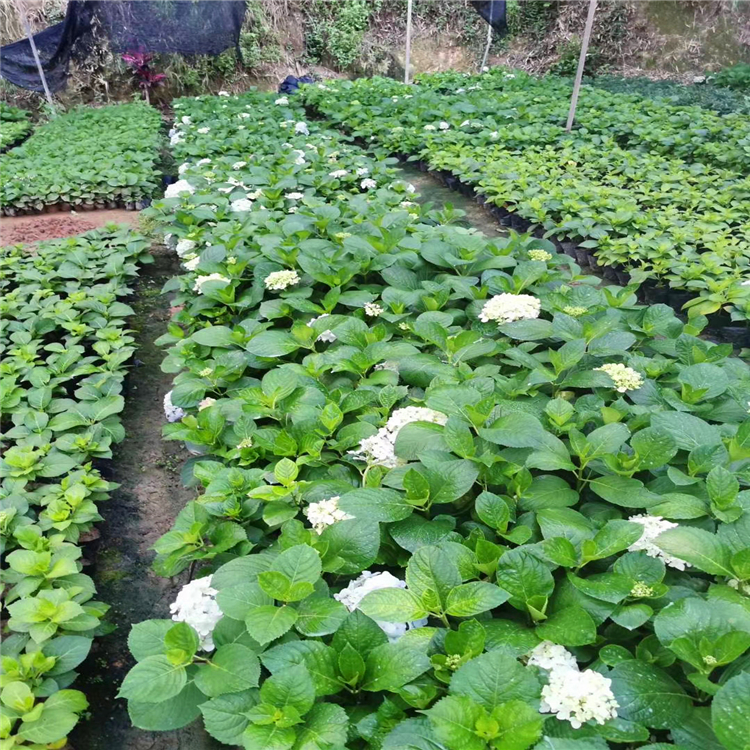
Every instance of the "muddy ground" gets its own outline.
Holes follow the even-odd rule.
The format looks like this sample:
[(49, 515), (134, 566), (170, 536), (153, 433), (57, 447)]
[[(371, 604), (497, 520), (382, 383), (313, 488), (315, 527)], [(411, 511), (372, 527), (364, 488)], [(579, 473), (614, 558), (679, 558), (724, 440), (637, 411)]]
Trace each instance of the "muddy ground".
[(155, 264), (143, 267), (132, 304), (136, 313), (132, 323), (138, 346), (135, 363), (127, 379), (123, 420), (126, 438), (117, 448), (111, 465), (111, 479), (121, 484), (101, 510), (104, 520), (99, 526), (101, 537), (94, 550), (86, 553), (94, 565), (87, 572), (93, 575), (100, 599), (112, 605), (108, 620), (117, 626), (114, 632), (96, 640), (90, 657), (82, 666), (78, 687), (85, 692), (90, 702), (90, 719), (80, 724), (69, 739), (72, 750), (213, 750), (221, 746), (205, 734), (200, 721), (180, 731), (161, 733), (145, 732), (131, 727), (124, 701), (115, 698), (120, 683), (133, 663), (127, 647), (127, 636), (132, 624), (146, 619), (169, 617), (168, 606), (187, 579), (186, 573), (174, 580), (161, 578), (149, 569), (155, 553), (150, 549), (155, 541), (169, 529), (176, 515), (194, 495), (194, 491), (183, 488), (179, 475), (180, 469), (188, 455), (181, 445), (161, 440), (161, 430), (164, 420), (162, 399), (171, 386), (172, 376), (160, 370), (163, 352), (152, 343), (165, 332), (169, 316), (169, 300), (160, 293), (163, 283), (178, 271), (175, 255), (156, 249)]

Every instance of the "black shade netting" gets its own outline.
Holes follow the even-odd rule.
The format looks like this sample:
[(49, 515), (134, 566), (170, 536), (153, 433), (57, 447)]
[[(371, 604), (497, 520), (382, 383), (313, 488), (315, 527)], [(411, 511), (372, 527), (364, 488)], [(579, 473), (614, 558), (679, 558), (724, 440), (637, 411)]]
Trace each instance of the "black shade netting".
[(506, 4), (506, 0), (472, 0), (471, 4), (483, 19), (492, 26), (494, 30), (501, 33), (507, 31)]
[[(168, 53), (216, 55), (231, 47), (237, 47), (246, 9), (245, 0), (70, 0), (64, 21), (33, 36), (47, 81), (51, 91), (58, 91), (66, 86), (70, 60), (83, 58), (91, 48), (95, 35), (108, 39), (113, 49), (121, 53), (130, 51)], [(21, 87), (41, 92), (43, 88), (28, 38), (0, 48), (0, 76)]]

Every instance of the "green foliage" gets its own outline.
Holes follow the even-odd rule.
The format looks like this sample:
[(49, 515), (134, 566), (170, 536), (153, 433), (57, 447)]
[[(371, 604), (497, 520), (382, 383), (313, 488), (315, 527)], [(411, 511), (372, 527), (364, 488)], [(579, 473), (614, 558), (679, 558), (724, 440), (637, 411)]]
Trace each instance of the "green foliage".
[(41, 210), (44, 206), (61, 202), (73, 205), (111, 200), (132, 202), (152, 196), (160, 183), (155, 167), (159, 156), (161, 119), (158, 111), (142, 103), (134, 103), (96, 108), (81, 108), (55, 118), (39, 128), (23, 145), (0, 157), (0, 204), (5, 207)]
[(750, 64), (746, 63), (738, 63), (735, 65), (721, 70), (710, 75), (711, 82), (716, 86), (729, 88), (745, 94), (750, 94)]
[(33, 127), (30, 121), (30, 112), (19, 108), (8, 105), (4, 102), (0, 101), (0, 150), (6, 149), (22, 140), (32, 131)]
[(750, 318), (750, 289), (746, 284), (750, 267), (750, 245), (747, 239), (748, 213), (743, 199), (747, 183), (748, 154), (744, 144), (750, 133), (747, 117), (738, 113), (723, 117), (698, 107), (677, 107), (639, 97), (583, 87), (572, 135), (564, 132), (570, 81), (552, 77), (539, 79), (498, 69), (478, 77), (453, 72), (418, 77), (420, 86), (408, 89), (389, 79), (330, 82), (326, 90), (309, 88), (304, 95), (307, 101), (352, 134), (391, 153), (408, 154), (475, 187), (489, 203), (513, 217), (519, 216), (536, 230), (594, 251), (598, 263), (629, 271), (635, 280), (651, 279), (697, 296), (681, 302), (691, 318), (723, 311), (739, 322)]
[(528, 35), (537, 37), (543, 35), (558, 12), (558, 4), (552, 0), (548, 1), (524, 0), (510, 0), (506, 6), (508, 32), (510, 36)]
[[(558, 60), (550, 66), (549, 71), (550, 75), (565, 76), (574, 76), (576, 73), (581, 51), (581, 40), (577, 37), (564, 42), (557, 51), (559, 55)], [(594, 45), (589, 44), (586, 57), (586, 69), (588, 73), (592, 74), (596, 72), (604, 62), (599, 49)]]
[[(207, 731), (222, 743), (247, 748), (465, 748), (511, 750), (636, 746), (741, 747), (727, 723), (744, 729), (749, 709), (744, 672), (750, 640), (748, 540), (750, 366), (727, 347), (697, 337), (704, 319), (685, 324), (667, 305), (640, 306), (631, 287), (603, 286), (547, 241), (518, 235), (489, 239), (414, 203), (413, 189), (396, 177), (383, 150), (369, 155), (321, 121), (306, 122), (302, 99), (253, 94), (176, 102), (182, 138), (174, 145), (186, 191), (155, 203), (147, 213), (176, 243), (186, 271), (166, 285), (180, 309), (160, 343), (167, 348), (163, 369), (175, 375), (172, 399), (186, 414), (165, 428), (165, 438), (188, 441), (203, 453), (183, 470), (183, 478), (202, 490), (157, 544), (157, 570), (168, 576), (194, 565), (215, 593), (214, 650), (201, 651), (191, 625), (156, 619), (134, 626), (130, 647), (138, 662), (121, 687), (135, 725), (147, 730), (176, 729), (202, 714)], [(542, 640), (566, 648), (585, 676), (613, 693), (617, 715), (571, 721), (548, 704), (550, 672), (528, 658)], [(374, 119), (363, 83), (346, 114)], [(507, 300), (539, 313), (493, 318), (492, 309)], [(327, 84), (306, 89), (307, 103), (338, 97), (342, 92)], [(414, 141), (424, 137), (417, 92), (401, 117), (414, 113)], [(384, 112), (392, 101), (388, 83), (367, 82)], [(601, 369), (616, 362), (631, 368), (626, 386)], [(644, 526), (644, 514), (660, 525), (661, 535)]]
[(0, 374), (0, 410), (3, 416), (3, 457), (0, 461), (0, 551), (3, 555), (2, 583), (4, 619), (0, 701), (3, 705), (0, 738), (8, 746), (49, 747), (54, 743), (61, 745), (88, 705), (82, 692), (66, 689), (77, 677), (75, 669), (89, 653), (94, 636), (108, 631), (102, 620), (109, 606), (95, 599), (94, 581), (82, 572), (80, 541), (101, 518), (97, 507), (117, 485), (105, 481), (91, 461), (112, 458), (112, 447), (125, 437), (120, 420), (125, 365), (134, 352), (133, 340), (124, 324), (133, 310), (118, 299), (131, 294), (126, 282), (137, 274), (137, 263), (149, 261), (147, 239), (127, 229), (112, 226), (74, 238), (40, 243), (32, 254), (20, 245), (1, 249), (0, 260), (2, 370)]
[(313, 0), (306, 8), (306, 22), (305, 39), (306, 53), (312, 61), (330, 61), (339, 69), (346, 69), (359, 57), (364, 34), (368, 27), (370, 16), (373, 10), (368, 0), (343, 0), (333, 3), (322, 0)]

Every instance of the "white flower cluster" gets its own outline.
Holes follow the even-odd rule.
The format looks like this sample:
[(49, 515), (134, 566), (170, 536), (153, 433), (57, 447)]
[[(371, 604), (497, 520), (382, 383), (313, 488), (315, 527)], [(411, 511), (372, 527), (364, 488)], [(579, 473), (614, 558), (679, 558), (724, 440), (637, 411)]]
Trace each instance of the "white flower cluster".
[(617, 717), (618, 704), (611, 690), (611, 680), (593, 670), (579, 671), (575, 657), (562, 646), (544, 640), (532, 650), (527, 663), (548, 671), (548, 684), (542, 688), (540, 713), (555, 713), (557, 719), (569, 721), (572, 727), (577, 729), (590, 720), (602, 725), (609, 720)]
[(233, 162), (232, 169), (235, 170), (239, 170), (246, 166), (248, 162), (242, 161), (238, 161), (234, 163)]
[(368, 174), (370, 170), (366, 167), (361, 167), (356, 170), (357, 177), (358, 176), (363, 176)]
[(368, 302), (364, 304), (364, 311), (366, 316), (372, 317), (376, 317), (382, 314), (384, 311), (383, 307), (375, 302)]
[[(316, 341), (331, 343), (335, 342), (337, 339), (336, 335), (329, 329), (326, 329), (318, 335)], [(307, 324), (308, 327), (312, 327), (315, 322), (319, 320), (330, 316), (327, 312), (317, 317), (311, 319)]]
[[(351, 581), (345, 589), (334, 595), (335, 599), (341, 602), (350, 612), (356, 610), (364, 596), (372, 591), (387, 588), (406, 588), (406, 583), (387, 572), (377, 572), (365, 571), (356, 579)], [(407, 623), (394, 623), (375, 621), (386, 634), (391, 642), (395, 642), (409, 629), (424, 627), (427, 623), (427, 618)]]
[(360, 185), (363, 190), (373, 189), (377, 187), (377, 184), (375, 180), (371, 178), (366, 178), (361, 181)]
[(171, 390), (164, 396), (163, 403), (164, 412), (167, 421), (171, 423), (179, 421), (186, 415), (186, 412), (180, 407), (173, 405), (171, 398), (172, 392)]
[(211, 131), (209, 127), (200, 127), (202, 128), (198, 128), (197, 131), (200, 134), (206, 134)]
[(283, 96), (285, 97), (280, 97), (275, 100), (275, 104), (278, 105), (283, 106), (288, 105), (289, 102), (287, 97)]
[(643, 384), (643, 378), (637, 371), (620, 363), (608, 363), (594, 369), (597, 371), (603, 371), (613, 380), (616, 390), (621, 393), (639, 389)]
[(309, 135), (309, 130), (307, 124), (304, 122), (297, 122), (295, 125), (295, 133)]
[(207, 397), (199, 402), (198, 406), (198, 410), (200, 411), (211, 406), (216, 403), (216, 399), (211, 397)]
[(179, 622), (185, 622), (196, 630), (199, 636), (201, 651), (211, 651), (215, 648), (212, 637), (213, 630), (223, 615), (215, 599), (218, 591), (211, 587), (212, 575), (194, 580), (184, 586), (178, 594), (174, 602), (170, 604), (170, 611), (172, 615), (172, 620)]
[(398, 433), (405, 425), (414, 422), (421, 421), (445, 425), (448, 419), (446, 415), (431, 409), (423, 407), (407, 407), (394, 411), (384, 427), (380, 428), (376, 434), (362, 440), (358, 451), (348, 451), (355, 459), (365, 461), (370, 465), (378, 465), (387, 468), (394, 468), (399, 465), (399, 460), (395, 454), (395, 444)]
[(531, 260), (536, 261), (540, 261), (544, 262), (548, 261), (553, 257), (550, 253), (542, 249), (533, 249), (528, 251), (528, 255)]
[(604, 724), (609, 720), (617, 717), (617, 710), (619, 706), (611, 689), (611, 680), (598, 672), (589, 669), (582, 672), (570, 669), (560, 669), (549, 672), (549, 684), (542, 688), (540, 713), (555, 713), (558, 720), (568, 720), (574, 729), (578, 729), (585, 723), (592, 720), (599, 724)]
[(197, 244), (195, 241), (187, 239), (182, 239), (177, 242), (176, 247), (176, 252), (179, 257), (184, 257), (191, 253), (195, 248)]
[(253, 202), (246, 198), (240, 198), (232, 201), (230, 207), (233, 212), (249, 212), (252, 208)]
[(274, 291), (280, 291), (285, 289), (289, 286), (299, 284), (300, 278), (296, 270), (283, 270), (281, 271), (273, 272), (264, 279), (264, 284), (267, 289)]
[(316, 533), (321, 534), (325, 528), (339, 521), (352, 519), (355, 517), (343, 511), (338, 506), (339, 496), (335, 496), (308, 505), (304, 512)]
[(663, 551), (657, 545), (657, 539), (660, 534), (670, 529), (678, 528), (678, 524), (666, 520), (659, 516), (651, 516), (642, 514), (629, 517), (628, 521), (642, 525), (643, 531), (641, 537), (628, 547), (629, 551), (645, 551), (648, 556), (662, 559), (668, 566), (684, 571), (688, 563)]
[(348, 171), (344, 169), (341, 169), (330, 172), (329, 175), (330, 176), (334, 178), (340, 178), (344, 177), (348, 175)]
[(184, 268), (189, 271), (195, 271), (200, 263), (200, 256), (194, 255), (188, 258), (183, 264)]
[(202, 288), (205, 283), (215, 281), (224, 282), (228, 282), (231, 280), (218, 273), (213, 273), (211, 274), (197, 277), (192, 289), (200, 294), (204, 293)]
[(290, 192), (285, 195), (285, 198), (291, 200), (300, 200), (304, 198), (304, 193), (298, 192)]
[(447, 130), (451, 127), (449, 123), (445, 121), (441, 121), (438, 126), (440, 130)]
[(177, 197), (183, 193), (192, 194), (195, 189), (187, 180), (179, 180), (176, 182), (167, 186), (164, 196), (166, 198), (170, 198)]
[(524, 319), (534, 319), (539, 317), (541, 306), (540, 300), (532, 295), (504, 293), (493, 297), (485, 303), (479, 315), (479, 319), (483, 322), (497, 321), (498, 325)]

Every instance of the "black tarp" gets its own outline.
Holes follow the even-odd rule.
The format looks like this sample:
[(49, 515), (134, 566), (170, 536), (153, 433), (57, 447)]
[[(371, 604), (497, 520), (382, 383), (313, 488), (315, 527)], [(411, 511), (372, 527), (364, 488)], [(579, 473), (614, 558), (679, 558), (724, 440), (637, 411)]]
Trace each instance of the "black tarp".
[(506, 9), (506, 0), (472, 0), (471, 4), (485, 21), (491, 25), (495, 31), (503, 33), (507, 30)]
[[(120, 53), (129, 51), (215, 55), (233, 46), (237, 47), (246, 9), (245, 0), (88, 0), (70, 0), (64, 21), (33, 36), (50, 89), (55, 92), (65, 87), (71, 58), (83, 58), (90, 49), (95, 33), (108, 39), (113, 49)], [(0, 47), (0, 76), (21, 87), (36, 91), (43, 90), (28, 38)]]

